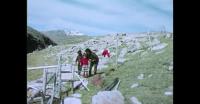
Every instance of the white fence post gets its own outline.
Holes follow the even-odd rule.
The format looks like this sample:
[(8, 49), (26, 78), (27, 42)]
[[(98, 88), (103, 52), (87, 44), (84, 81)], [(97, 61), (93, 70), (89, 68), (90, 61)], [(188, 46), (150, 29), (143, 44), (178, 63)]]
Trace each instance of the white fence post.
[(44, 68), (43, 73), (43, 92), (45, 96), (46, 94), (46, 83), (47, 77), (46, 72), (46, 68)]

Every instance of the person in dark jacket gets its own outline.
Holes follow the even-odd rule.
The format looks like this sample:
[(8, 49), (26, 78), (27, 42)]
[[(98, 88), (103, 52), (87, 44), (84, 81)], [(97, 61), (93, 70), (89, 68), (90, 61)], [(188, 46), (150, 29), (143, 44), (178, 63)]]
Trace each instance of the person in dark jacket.
[(94, 67), (94, 74), (98, 73), (97, 72), (97, 68), (99, 60), (99, 57), (93, 52), (88, 48), (84, 51), (86, 52), (86, 56), (89, 60), (90, 58), (90, 63), (89, 72), (89, 76), (91, 76), (91, 72), (93, 67)]

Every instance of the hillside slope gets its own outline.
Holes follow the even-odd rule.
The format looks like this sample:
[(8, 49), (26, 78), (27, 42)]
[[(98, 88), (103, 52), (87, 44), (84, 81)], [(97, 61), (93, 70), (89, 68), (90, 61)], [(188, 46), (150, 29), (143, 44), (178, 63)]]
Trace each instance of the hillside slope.
[(74, 35), (74, 34), (72, 35), (68, 33), (67, 35), (66, 32), (63, 30), (53, 30), (51, 31), (46, 31), (42, 33), (45, 33), (43, 34), (47, 36), (54, 41), (60, 45), (71, 44), (79, 43), (90, 39), (92, 38), (90, 36), (82, 35)]
[[(115, 54), (116, 50), (115, 45), (116, 47), (117, 42), (115, 37), (107, 36), (96, 39), (92, 39), (84, 43), (79, 44), (75, 47), (76, 46), (63, 47), (59, 49), (61, 50), (55, 51), (59, 47), (53, 47), (48, 50), (41, 50), (44, 51), (35, 55), (40, 57), (37, 58), (40, 58), (49, 52), (55, 54), (61, 51), (65, 51), (66, 53), (63, 58), (63, 62), (67, 62), (68, 63), (73, 62), (73, 57), (76, 57), (76, 53), (79, 49), (79, 47), (85, 48), (88, 47), (91, 49), (95, 49), (100, 50), (95, 53), (99, 56), (98, 73), (102, 78), (103, 82), (101, 86), (96, 86), (92, 84), (95, 76), (87, 78), (88, 83), (87, 86), (91, 91), (84, 90), (81, 88), (75, 92), (84, 96), (81, 97), (82, 104), (91, 104), (92, 98), (95, 95), (100, 91), (101, 91), (107, 86), (111, 84), (114, 79), (118, 77), (120, 79), (120, 83), (118, 89), (121, 92), (125, 99), (124, 100), (125, 104), (132, 104), (131, 98), (135, 97), (143, 104), (173, 104), (173, 37), (172, 33), (165, 35), (159, 33), (155, 33), (149, 39), (149, 35), (139, 36), (119, 36), (117, 55)], [(29, 69), (28, 74), (28, 80), (34, 80), (42, 77), (42, 71), (35, 71), (37, 70), (31, 71)], [(101, 55), (101, 50), (106, 47), (110, 48), (111, 56), (110, 58), (106, 58)], [(116, 70), (116, 55), (118, 56), (118, 67)], [(53, 57), (46, 59), (45, 64)], [(108, 46), (104, 44), (108, 42)], [(30, 61), (33, 61), (29, 56)], [(109, 70), (114, 69), (114, 72)], [(69, 92), (69, 96), (70, 94), (73, 92)], [(53, 63), (49, 65), (54, 65)], [(39, 62), (38, 60), (35, 62)], [(148, 40), (151, 39), (151, 41)]]
[(31, 27), (27, 26), (27, 53), (33, 52), (35, 50), (40, 50), (45, 48), (50, 45), (57, 45), (56, 43), (49, 38), (45, 36), (45, 35), (40, 32), (39, 32)]
[[(153, 52), (147, 49), (145, 49), (142, 51), (136, 51), (132, 53), (129, 53), (125, 54), (125, 57), (126, 61), (122, 64), (119, 65), (118, 70), (115, 71), (110, 73), (104, 77), (105, 81), (103, 85), (103, 88), (94, 86), (95, 85), (89, 84), (91, 83), (93, 78), (89, 78), (89, 82), (88, 87), (91, 91), (81, 90), (77, 92), (83, 95), (85, 95), (81, 98), (83, 102), (83, 104), (87, 104), (91, 103), (92, 96), (96, 94), (100, 91), (106, 86), (110, 84), (114, 79), (118, 77), (121, 81), (121, 82), (118, 89), (122, 94), (125, 98), (125, 104), (132, 104), (130, 99), (133, 95), (134, 96), (139, 99), (139, 101), (143, 104), (172, 104), (173, 102), (173, 95), (167, 96), (169, 95), (165, 95), (166, 92), (170, 92), (173, 91), (173, 70), (169, 70), (170, 63), (173, 62), (173, 40), (168, 38), (168, 39), (162, 38), (164, 37), (159, 37), (159, 40), (163, 43), (167, 43), (168, 45), (159, 53)], [(110, 68), (111, 69), (116, 67), (113, 67), (115, 61), (115, 57), (109, 61), (110, 63), (109, 67), (108, 67), (101, 71), (106, 73), (109, 72)], [(127, 46), (123, 46), (120, 50), (121, 50)]]

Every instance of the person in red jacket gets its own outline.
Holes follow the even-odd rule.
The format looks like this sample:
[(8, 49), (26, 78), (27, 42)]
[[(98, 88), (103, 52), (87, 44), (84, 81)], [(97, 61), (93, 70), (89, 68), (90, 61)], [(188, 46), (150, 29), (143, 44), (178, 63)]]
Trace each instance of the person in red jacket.
[(80, 64), (82, 68), (84, 73), (83, 74), (84, 77), (88, 77), (88, 71), (89, 59), (87, 58), (85, 53), (84, 53), (82, 58), (80, 60)]
[(102, 51), (102, 55), (105, 57), (107, 57), (105, 56), (110, 57), (110, 53), (109, 53), (108, 49), (105, 48), (103, 52)]

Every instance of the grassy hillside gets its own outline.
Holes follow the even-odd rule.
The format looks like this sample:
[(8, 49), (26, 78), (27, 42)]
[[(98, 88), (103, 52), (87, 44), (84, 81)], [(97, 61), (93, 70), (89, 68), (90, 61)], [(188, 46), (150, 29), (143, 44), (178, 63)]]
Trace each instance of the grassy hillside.
[[(75, 92), (82, 94), (82, 104), (90, 104), (92, 96), (96, 94), (106, 86), (110, 84), (117, 77), (121, 80), (118, 90), (122, 93), (125, 98), (125, 104), (130, 104), (130, 98), (133, 96), (137, 97), (139, 101), (143, 104), (173, 104), (173, 96), (168, 96), (164, 95), (165, 92), (169, 90), (173, 90), (173, 71), (169, 71), (168, 69), (169, 67), (169, 63), (173, 61), (173, 40), (168, 38), (160, 37), (159, 39), (160, 41), (168, 44), (168, 46), (164, 48), (163, 52), (157, 54), (148, 50), (147, 49), (145, 44), (143, 42), (143, 51), (141, 51), (135, 54), (136, 53), (127, 53), (125, 56), (126, 60), (125, 63), (118, 66), (118, 70), (115, 71), (110, 73), (111, 74), (106, 74), (105, 79), (104, 77), (105, 81), (102, 87), (97, 87), (91, 84), (92, 77), (88, 78), (89, 80), (89, 84), (87, 85), (90, 90), (89, 92), (86, 90), (78, 90)], [(63, 49), (69, 47), (66, 45), (62, 45), (64, 46), (57, 46), (45, 49), (41, 51), (36, 51), (30, 54), (28, 54), (28, 56), (27, 60), (28, 66), (35, 66), (48, 64), (52, 64), (56, 63), (55, 59), (53, 59), (53, 55), (57, 53)], [(27, 76), (28, 74), (28, 80), (38, 79), (41, 75), (42, 77), (42, 71), (28, 71)], [(109, 67), (102, 70), (100, 71), (103, 72), (108, 73), (108, 69), (109, 70), (116, 67), (114, 67), (115, 57), (112, 58), (109, 63)], [(140, 74), (144, 74), (144, 79), (141, 79), (141, 80), (137, 78)], [(135, 88), (131, 88), (132, 85), (138, 83), (139, 86)], [(119, 47), (119, 51), (123, 48), (127, 46), (125, 45)]]
[(78, 43), (83, 42), (92, 38), (92, 37), (84, 35), (66, 35), (65, 31), (63, 30), (52, 30), (54, 31), (49, 31), (43, 32), (46, 36), (51, 37), (49, 38), (53, 40), (60, 45), (70, 44), (74, 44)]
[(50, 45), (56, 45), (56, 43), (46, 36), (40, 32), (39, 32), (36, 30), (28, 26), (27, 27), (27, 53), (33, 52), (35, 50), (40, 50), (45, 48)]
[[(137, 97), (142, 103), (143, 104), (173, 104), (173, 96), (167, 96), (163, 93), (171, 88), (168, 87), (173, 86), (173, 73), (172, 71), (168, 71), (168, 66), (167, 66), (172, 60), (173, 62), (173, 45), (172, 40), (168, 39), (161, 38), (161, 40), (169, 45), (165, 48), (163, 53), (157, 54), (149, 51), (148, 50), (146, 54), (142, 55), (143, 54), (142, 52), (135, 54), (130, 53), (125, 56), (127, 60), (124, 64), (119, 66), (118, 70), (105, 77), (106, 81), (105, 80), (104, 86), (108, 85), (109, 84), (117, 77), (121, 80), (121, 82), (118, 89), (122, 93), (125, 98), (125, 104), (130, 104), (130, 98), (133, 96)], [(93, 95), (97, 94), (98, 91), (102, 89), (103, 88), (93, 86), (89, 83), (88, 88), (89, 86), (90, 91), (89, 92), (85, 90), (77, 91), (83, 95), (82, 100), (83, 104), (89, 104), (91, 103), (91, 99)], [(140, 80), (136, 78), (141, 74), (144, 74), (144, 79)], [(131, 88), (131, 85), (135, 83), (139, 83), (139, 86), (135, 88)], [(110, 63), (110, 67), (102, 71), (107, 71), (113, 67)], [(152, 78), (147, 76), (152, 75)], [(88, 79), (91, 81), (91, 78)]]

